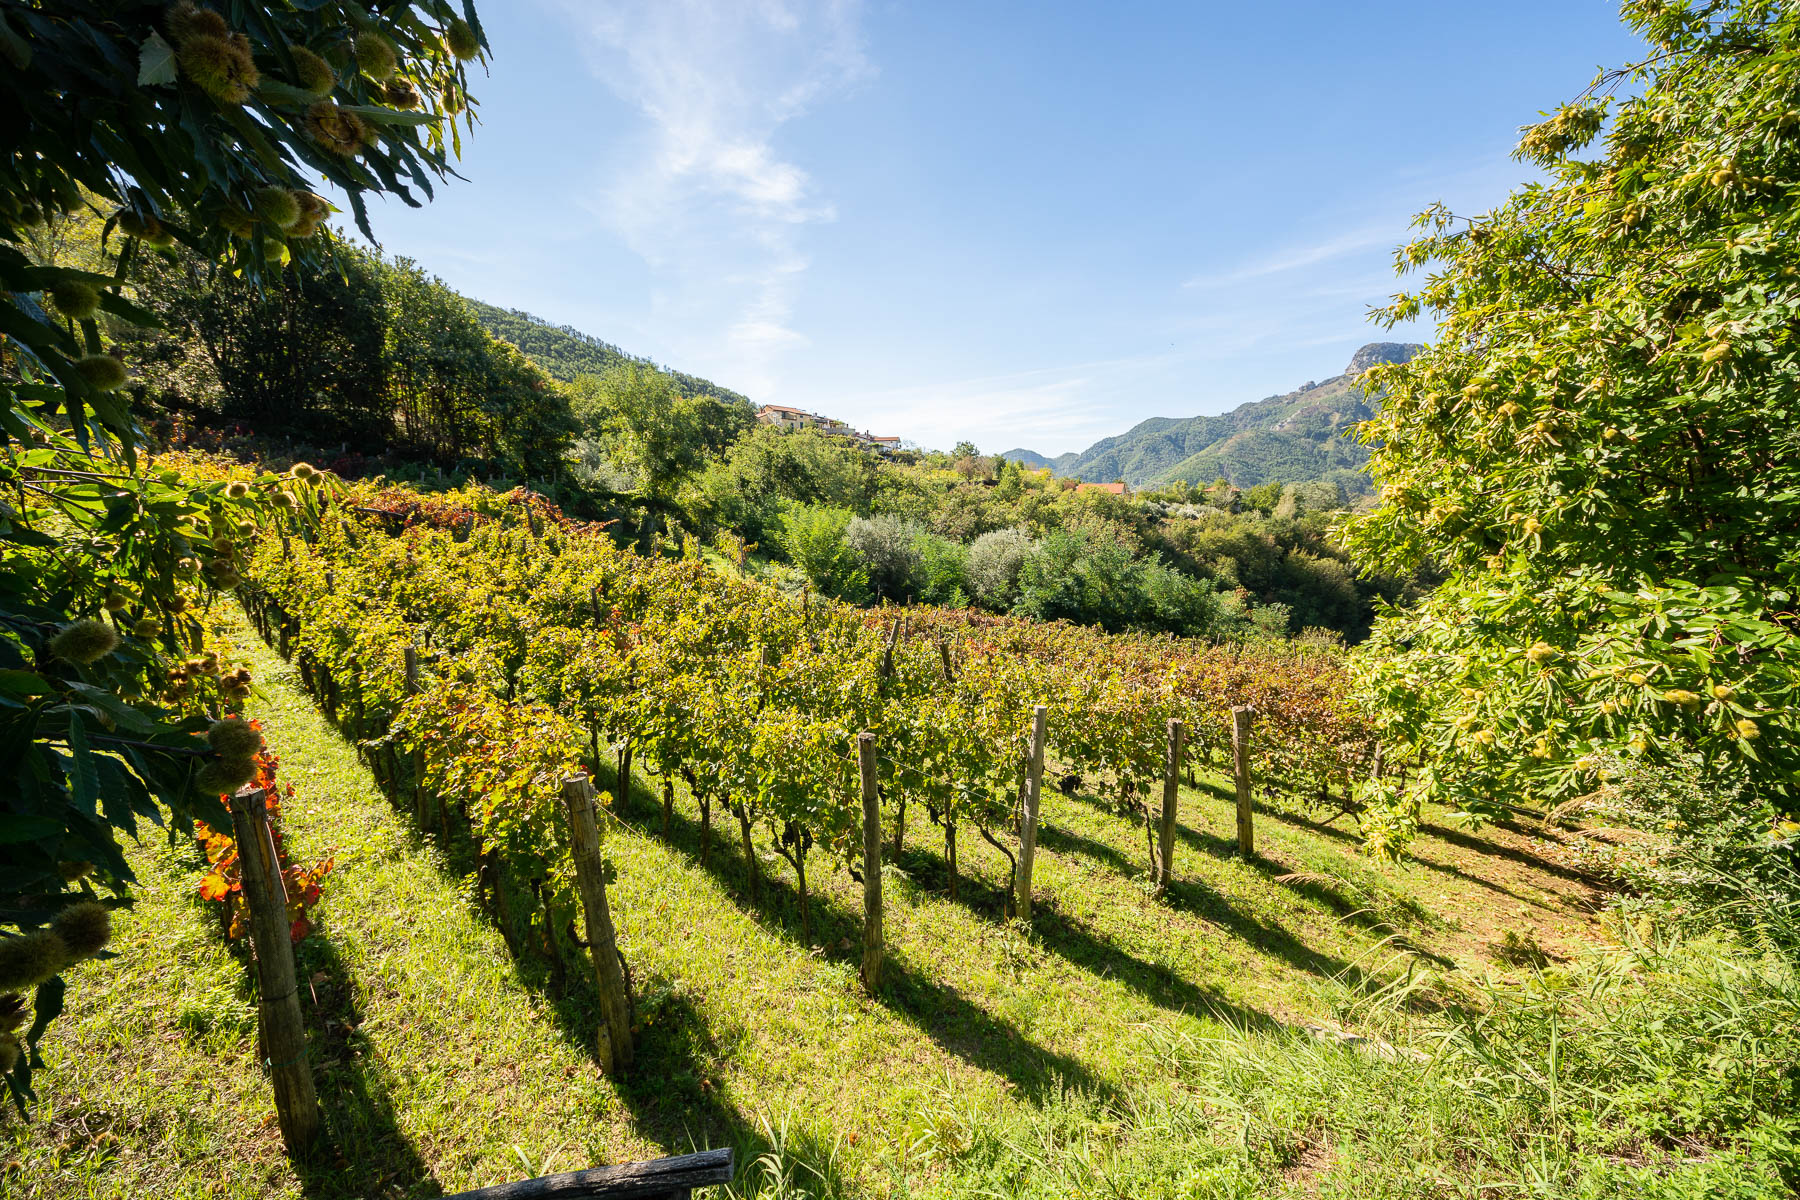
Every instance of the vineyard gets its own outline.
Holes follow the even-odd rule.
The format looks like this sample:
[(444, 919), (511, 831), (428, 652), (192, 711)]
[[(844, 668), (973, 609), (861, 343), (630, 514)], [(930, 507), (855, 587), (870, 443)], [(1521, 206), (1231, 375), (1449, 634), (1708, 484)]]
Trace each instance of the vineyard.
[[(1793, 428), (1800, 7), (1774, 0), (1620, 0), (1626, 53), (1519, 132), (1530, 180), (1501, 198), (1420, 212), (1392, 262), (1418, 279), (1362, 314), (1422, 343), (1365, 346), (1343, 379), (1226, 414), (1240, 441), (1346, 433), (1367, 447), (1367, 480), (1223, 478), (1140, 493), (1093, 478), (1092, 456), (984, 455), (981, 429), (1037, 440), (1175, 403), (1201, 376), (1248, 378), (1271, 350), (1328, 353), (1327, 310), (1362, 289), (1364, 241), (1286, 256), (1303, 129), (1266, 114), (1221, 126), (1131, 93), (1223, 45), (1209, 88), (1334, 77), (1344, 38), (1317, 21), (1274, 41), (1197, 17), (965, 21), (922, 73), (942, 20), (851, 5), (497, 6), (491, 40), (474, 1), (0, 0), (10, 152), (0, 171), (0, 1197), (454, 1200), (703, 1195), (725, 1200), (1780, 1197), (1800, 1191), (1800, 463)], [(1484, 110), (1584, 46), (1592, 16), (1541, 6), (1423, 28), (1412, 59), (1461, 65), (1453, 97), (1430, 72), (1387, 72), (1374, 102), (1430, 117), (1416, 170), (1363, 154), (1361, 195), (1434, 177), (1491, 123)], [(368, 249), (388, 241), (453, 253), (459, 279), (585, 310), (733, 372), (757, 393), (894, 425), (881, 436), (632, 359), (563, 369), (491, 334), (430, 265)], [(1150, 149), (1171, 180), (1249, 164), (1190, 237), (1189, 188), (1111, 189), (1106, 203), (1018, 206), (990, 121), (943, 120), (961, 110), (1009, 121), (1051, 174)], [(1153, 418), (1098, 447), (1140, 445), (1167, 467), (1195, 422)], [(406, 214), (501, 163), (494, 190), (408, 231)], [(479, 125), (501, 135), (502, 158), (462, 158)], [(896, 201), (940, 222), (883, 220)]]
[[(1518, 833), (1459, 834), (1425, 811), (1410, 866), (1377, 869), (1348, 855), (1355, 834), (1334, 827), (1377, 758), (1328, 649), (1206, 646), (910, 608), (873, 613), (769, 591), (690, 551), (639, 555), (531, 498), (473, 490), (437, 496), (172, 459), (201, 486), (239, 485), (273, 499), (254, 538), (238, 538), (242, 583), (193, 614), (224, 674), (256, 680), (245, 710), (271, 738), (256, 762), (276, 868), (291, 899), (299, 995), (328, 1132), (358, 1152), (339, 1169), (282, 1154), (269, 1135), (224, 1149), (239, 1112), (268, 1111), (268, 1081), (232, 1067), (246, 968), (214, 948), (246, 925), (238, 842), (202, 826), (186, 863), (149, 847), (131, 852), (144, 882), (142, 914), (120, 916), (134, 964), (76, 999), (51, 1036), (48, 1121), (13, 1148), (30, 1196), (81, 1186), (116, 1195), (241, 1161), (269, 1191), (339, 1196), (421, 1194), (419, 1179), (484, 1183), (597, 1162), (735, 1144), (745, 1196), (1082, 1194), (1098, 1170), (1136, 1195), (1245, 1194), (1303, 1184), (1337, 1124), (1379, 1150), (1351, 1178), (1389, 1179), (1416, 1153), (1410, 1128), (1388, 1119), (1424, 1106), (1466, 1131), (1460, 1078), (1487, 1052), (1438, 1006), (1497, 1003), (1459, 969), (1516, 942), (1530, 954), (1571, 955), (1593, 938), (1587, 887)], [(154, 1134), (155, 1155), (115, 1159), (114, 1097), (223, 1088), (222, 1118)], [(1533, 1079), (1564, 1050), (1525, 1033), (1488, 1101), (1508, 1114), (1487, 1150), (1491, 1171), (1543, 1116)], [(94, 1076), (94, 1040), (141, 1042), (169, 1019), (150, 1002), (178, 964), (180, 1038), (156, 1051), (156, 1078)], [(1247, 720), (1260, 852), (1241, 854), (1229, 785), (1235, 726)], [(1590, 1004), (1526, 990), (1504, 1001), (1556, 1021), (1606, 1022), (1609, 991), (1631, 975), (1606, 971)], [(873, 988), (855, 940), (871, 875), (888, 885), (885, 972)], [(1044, 713), (1043, 824), (1030, 809), (1035, 713)], [(1173, 863), (1162, 860), (1157, 791), (1180, 797)], [(1409, 1097), (1396, 1107), (1343, 1110), (1345, 1087)], [(593, 960), (616, 965), (625, 1009), (615, 1014)], [(586, 773), (605, 786), (597, 827), (581, 793)], [(1038, 834), (1039, 876), (1020, 894), (1030, 831)], [(1468, 1146), (1460, 1132), (1434, 1144), (1439, 1166)], [(597, 926), (594, 883), (602, 878), (613, 908)], [(149, 932), (192, 927), (173, 945)], [(261, 979), (252, 995), (295, 994)]]
[[(856, 734), (872, 733), (884, 840), (897, 856), (908, 839), (940, 838), (952, 896), (958, 891), (958, 840), (981, 837), (1015, 864), (1034, 707), (1044, 707), (1054, 773), (1102, 797), (1146, 830), (1145, 873), (1157, 874), (1154, 794), (1168, 769), (1168, 723), (1180, 721), (1194, 762), (1218, 766), (1229, 751), (1234, 707), (1255, 712), (1250, 768), (1260, 787), (1300, 805), (1345, 805), (1374, 758), (1371, 736), (1347, 704), (1341, 666), (1328, 651), (1205, 646), (922, 608), (873, 614), (802, 596), (797, 603), (716, 571), (696, 554), (641, 557), (538, 503), (426, 506), (408, 493), (370, 493), (315, 477), (298, 487), (294, 531), (259, 542), (242, 592), (264, 635), (290, 653), (328, 712), (362, 743), (391, 789), (413, 797), (417, 819), (447, 835), (453, 822), (473, 839), (494, 912), (558, 964), (578, 958), (576, 887), (558, 786), (572, 770), (607, 768), (627, 790), (634, 763), (658, 775), (668, 807), (679, 779), (700, 807), (703, 861), (714, 836), (734, 836), (752, 864), (761, 845), (787, 861), (798, 876), (803, 927), (810, 936), (808, 871), (858, 871), (864, 852)], [(1016, 879), (992, 881), (1010, 896)]]

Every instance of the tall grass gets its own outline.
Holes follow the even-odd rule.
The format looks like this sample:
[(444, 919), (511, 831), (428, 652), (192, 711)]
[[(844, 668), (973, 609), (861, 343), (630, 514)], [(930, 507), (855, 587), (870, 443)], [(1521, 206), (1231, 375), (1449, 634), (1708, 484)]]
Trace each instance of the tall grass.
[(1068, 1092), (1031, 1121), (1008, 1120), (980, 1131), (955, 1172), (987, 1197), (1195, 1197), (1306, 1194), (1378, 1197), (1483, 1196), (1581, 1197), (1772, 1197), (1792, 1195), (1800, 1177), (1800, 982), (1793, 961), (1754, 940), (1686, 935), (1667, 923), (1627, 927), (1622, 945), (1516, 980), (1494, 977), (1463, 982), (1464, 1006), (1424, 1026), (1406, 1011), (1409, 988), (1396, 985), (1365, 997), (1351, 1017), (1363, 1036), (1341, 1040), (1305, 1030), (1231, 1028), (1216, 1037), (1147, 1029), (1147, 1051), (1168, 1065), (1165, 1083), (1133, 1089), (1110, 1105)]

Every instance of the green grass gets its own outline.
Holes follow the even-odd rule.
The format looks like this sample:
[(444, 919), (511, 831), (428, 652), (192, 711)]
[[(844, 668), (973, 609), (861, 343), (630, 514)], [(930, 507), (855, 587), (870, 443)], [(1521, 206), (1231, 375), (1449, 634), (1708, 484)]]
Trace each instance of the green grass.
[[(595, 1016), (584, 980), (561, 987), (531, 956), (517, 963), (474, 899), (461, 848), (415, 833), (299, 688), (295, 672), (231, 621), (261, 683), (253, 707), (298, 794), (284, 816), (297, 854), (336, 854), (317, 935), (299, 948), (304, 997), (331, 1146), (298, 1167), (283, 1156), (256, 1050), (249, 974), (195, 897), (196, 857), (153, 839), (132, 853), (144, 881), (136, 911), (119, 917), (119, 957), (76, 970), (71, 1010), (47, 1040), (40, 1109), (0, 1130), (0, 1190), (8, 1196), (426, 1196), (553, 1171), (731, 1143), (740, 1149), (740, 1196), (1080, 1196), (1785, 1194), (1770, 1164), (1787, 1152), (1775, 1125), (1747, 1141), (1742, 1129), (1788, 1102), (1777, 1095), (1711, 1127), (1687, 1114), (1713, 1071), (1767, 1087), (1768, 1062), (1795, 1038), (1746, 1041), (1742, 1029), (1780, 1028), (1786, 975), (1772, 969), (1724, 984), (1705, 974), (1737, 960), (1682, 951), (1597, 960), (1593, 894), (1530, 829), (1427, 827), (1414, 864), (1387, 868), (1356, 855), (1353, 837), (1300, 816), (1258, 815), (1259, 861), (1232, 853), (1233, 811), (1217, 780), (1184, 792), (1177, 883), (1164, 898), (1149, 894), (1142, 831), (1091, 797), (1046, 796), (1033, 928), (1003, 920), (1004, 859), (964, 830), (960, 898), (949, 898), (937, 831), (914, 816), (902, 860), (889, 868), (889, 982), (872, 998), (856, 982), (861, 887), (814, 855), (813, 943), (802, 940), (791, 869), (764, 853), (760, 901), (752, 904), (733, 822), (715, 820), (709, 865), (699, 865), (698, 811), (680, 797), (669, 841), (647, 781), (604, 832), (620, 929), (639, 997), (639, 1063), (620, 1083), (599, 1075), (589, 1055)], [(1526, 931), (1569, 967), (1514, 971), (1491, 959), (1508, 931)], [(1674, 1013), (1716, 1013), (1726, 997), (1742, 1007), (1632, 1065)], [(1546, 1107), (1542, 1079), (1597, 1048), (1608, 1055)], [(1602, 1119), (1588, 1087), (1609, 1069), (1629, 1094)], [(1578, 1052), (1543, 1037), (1558, 1019), (1586, 1032)], [(1307, 1031), (1306, 1025), (1367, 1035), (1362, 1042)]]

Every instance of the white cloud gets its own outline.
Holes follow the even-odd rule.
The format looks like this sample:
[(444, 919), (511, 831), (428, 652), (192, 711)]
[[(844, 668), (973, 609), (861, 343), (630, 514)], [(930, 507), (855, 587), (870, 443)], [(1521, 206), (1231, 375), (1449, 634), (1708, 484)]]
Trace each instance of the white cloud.
[(842, 406), (872, 434), (904, 436), (932, 448), (946, 449), (966, 439), (988, 454), (1022, 447), (1053, 455), (1068, 449), (1079, 449), (1104, 436), (1122, 432), (1115, 401), (1117, 390), (1174, 361), (1170, 355), (1144, 355), (846, 395)]
[(1222, 272), (1198, 275), (1184, 282), (1183, 288), (1208, 289), (1230, 286), (1306, 268), (1366, 251), (1378, 246), (1393, 246), (1405, 226), (1372, 225), (1337, 235), (1308, 245), (1287, 248), (1265, 257)]
[(587, 206), (653, 269), (653, 305), (682, 329), (681, 364), (764, 399), (778, 393), (780, 357), (808, 340), (790, 325), (798, 282), (807, 262), (799, 247), (802, 227), (836, 217), (806, 169), (785, 158), (774, 143), (782, 126), (873, 74), (859, 30), (860, 0), (561, 0), (563, 10), (583, 36), (594, 75), (643, 115), (646, 126), (607, 158)]

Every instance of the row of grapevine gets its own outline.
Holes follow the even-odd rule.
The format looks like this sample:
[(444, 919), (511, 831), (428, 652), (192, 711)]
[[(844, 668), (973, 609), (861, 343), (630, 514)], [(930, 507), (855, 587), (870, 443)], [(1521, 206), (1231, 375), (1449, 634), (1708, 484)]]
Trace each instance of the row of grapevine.
[(792, 865), (810, 939), (809, 874), (842, 867), (858, 875), (865, 846), (854, 738), (863, 729), (875, 734), (882, 824), (896, 851), (926, 820), (939, 831), (954, 892), (959, 838), (983, 837), (1009, 858), (1034, 705), (1048, 708), (1050, 757), (1151, 827), (1149, 798), (1164, 774), (1168, 721), (1180, 719), (1203, 757), (1228, 744), (1232, 706), (1254, 705), (1260, 717), (1257, 770), (1266, 787), (1306, 801), (1347, 792), (1373, 750), (1366, 726), (1346, 707), (1340, 663), (1328, 651), (1213, 646), (921, 608), (869, 612), (804, 597), (800, 603), (711, 569), (696, 552), (642, 556), (526, 497), (508, 505), (487, 492), (465, 507), (318, 478), (310, 486), (329, 512), (306, 535), (265, 536), (254, 550), (243, 595), (267, 636), (292, 654), (325, 708), (362, 742), (396, 794), (410, 796), (423, 824), (466, 829), (478, 856), (481, 891), (514, 938), (530, 936), (555, 964), (576, 953), (577, 895), (566, 830), (557, 810), (560, 782), (583, 757), (597, 763), (607, 747), (628, 747), (662, 777), (665, 809), (680, 778), (699, 806), (703, 859), (728, 819), (756, 883), (758, 841)]

